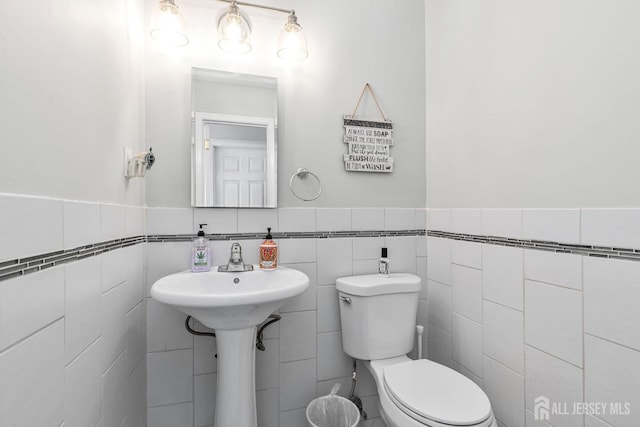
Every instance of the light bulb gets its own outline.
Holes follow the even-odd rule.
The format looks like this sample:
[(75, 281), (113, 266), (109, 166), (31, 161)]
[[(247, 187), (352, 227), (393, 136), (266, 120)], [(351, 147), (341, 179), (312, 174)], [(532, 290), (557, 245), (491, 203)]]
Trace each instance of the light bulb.
[(278, 56), (282, 59), (293, 62), (302, 61), (308, 57), (308, 51), (306, 37), (301, 27), (297, 22), (297, 18), (293, 12), (288, 16), (288, 20), (280, 34), (278, 42)]
[(155, 9), (152, 18), (151, 30), (150, 34), (152, 38), (165, 45), (172, 46), (183, 46), (189, 44), (189, 39), (187, 38), (185, 29), (186, 25), (185, 20), (174, 0), (161, 0)]
[(223, 51), (238, 55), (248, 53), (252, 47), (250, 42), (251, 34), (251, 27), (247, 17), (242, 14), (234, 1), (229, 7), (225, 13), (221, 15), (218, 21), (218, 34), (219, 38), (218, 45)]

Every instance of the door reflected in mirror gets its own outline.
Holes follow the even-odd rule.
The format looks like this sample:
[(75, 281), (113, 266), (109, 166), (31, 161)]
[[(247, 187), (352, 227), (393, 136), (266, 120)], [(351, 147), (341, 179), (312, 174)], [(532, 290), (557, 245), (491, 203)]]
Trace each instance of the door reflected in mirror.
[(193, 113), (192, 136), (192, 205), (198, 207), (218, 207), (277, 208), (277, 149), (276, 144), (277, 122), (277, 83), (275, 78), (260, 76), (245, 75), (193, 68), (192, 73), (192, 109)]

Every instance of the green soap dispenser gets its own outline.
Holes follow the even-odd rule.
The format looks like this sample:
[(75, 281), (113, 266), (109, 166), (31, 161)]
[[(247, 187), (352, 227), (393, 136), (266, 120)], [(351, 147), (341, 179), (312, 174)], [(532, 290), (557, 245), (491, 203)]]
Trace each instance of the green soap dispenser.
[(211, 265), (211, 254), (208, 241), (205, 237), (204, 229), (202, 228), (208, 224), (199, 224), (200, 228), (195, 239), (193, 241), (191, 265), (191, 272), (203, 272), (210, 271)]

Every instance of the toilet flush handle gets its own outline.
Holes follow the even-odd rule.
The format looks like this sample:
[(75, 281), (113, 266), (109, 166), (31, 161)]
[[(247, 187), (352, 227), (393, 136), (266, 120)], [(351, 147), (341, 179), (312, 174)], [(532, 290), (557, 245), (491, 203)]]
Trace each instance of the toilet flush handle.
[(340, 300), (346, 303), (347, 304), (351, 304), (351, 302), (352, 302), (350, 297), (342, 296), (341, 294), (340, 299)]

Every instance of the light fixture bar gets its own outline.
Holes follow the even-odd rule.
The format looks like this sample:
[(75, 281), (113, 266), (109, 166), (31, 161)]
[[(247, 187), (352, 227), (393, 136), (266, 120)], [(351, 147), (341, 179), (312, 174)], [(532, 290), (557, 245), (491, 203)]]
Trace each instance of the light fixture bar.
[(237, 5), (254, 7), (258, 8), (271, 10), (290, 14), (295, 14), (295, 10), (291, 9), (286, 9), (269, 6), (262, 5), (251, 3), (239, 1), (229, 0), (218, 0), (220, 1), (228, 3), (236, 3)]

